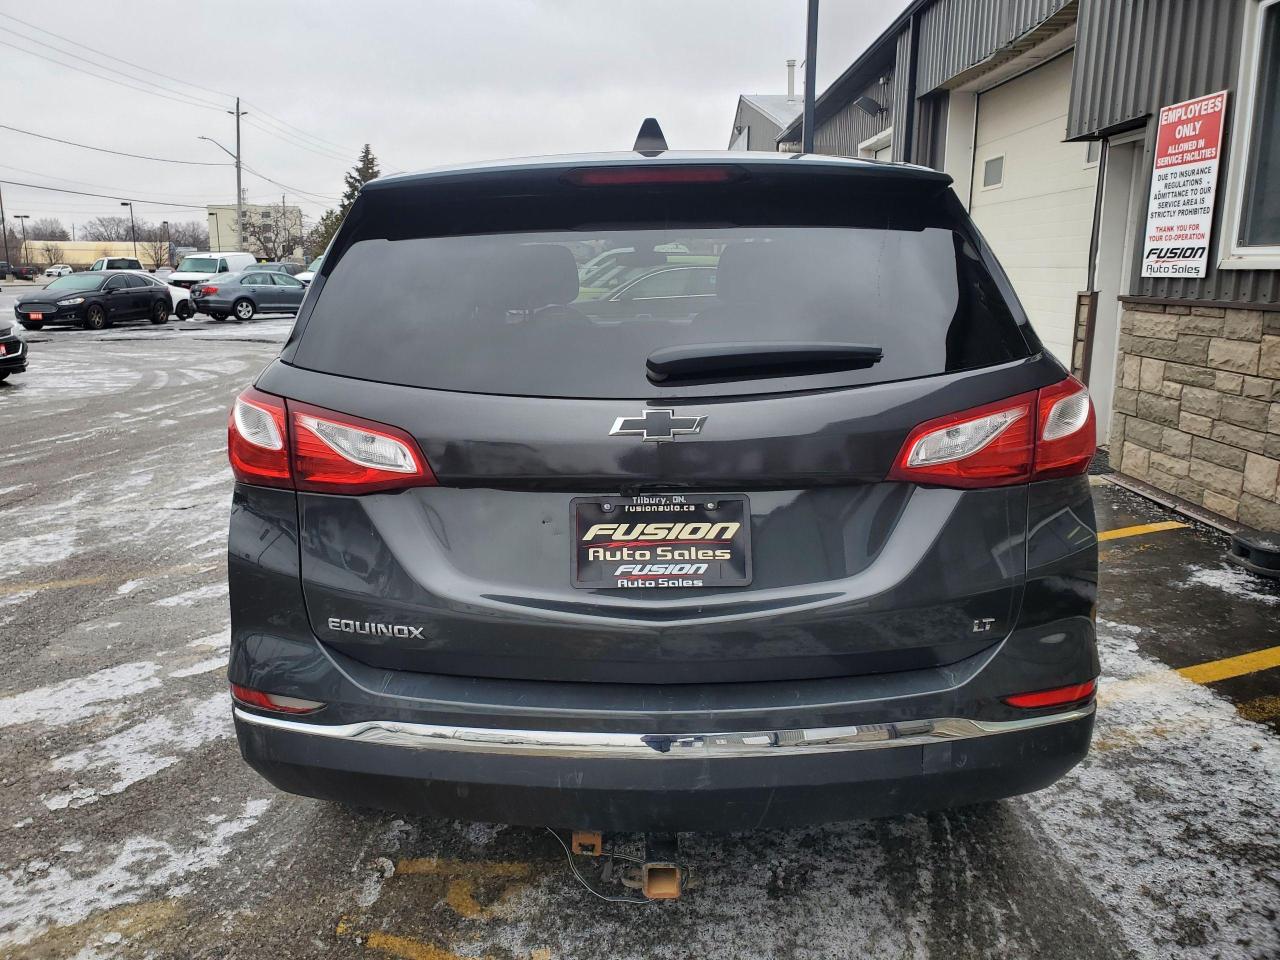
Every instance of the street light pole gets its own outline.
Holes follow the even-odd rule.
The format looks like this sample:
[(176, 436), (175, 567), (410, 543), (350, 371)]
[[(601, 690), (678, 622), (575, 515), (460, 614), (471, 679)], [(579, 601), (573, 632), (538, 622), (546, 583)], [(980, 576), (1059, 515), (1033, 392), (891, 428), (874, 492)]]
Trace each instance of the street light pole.
[(807, 153), (814, 153), (814, 121), (818, 17), (819, 0), (808, 0), (805, 72), (805, 85), (803, 105), (802, 140), (802, 152)]
[(131, 230), (133, 253), (135, 259), (137, 259), (136, 239), (136, 222), (134, 218), (134, 214), (132, 202), (126, 201), (122, 201), (120, 206), (127, 206), (130, 210)]
[(173, 258), (173, 251), (171, 238), (169, 221), (161, 221), (165, 231), (166, 243), (166, 259), (167, 263), (170, 268), (174, 267)]
[[(10, 254), (7, 233), (7, 225), (5, 220), (2, 191), (0, 189), (0, 234), (3, 238), (4, 254), (5, 263), (10, 263)], [(1, 275), (0, 279), (5, 279)]]
[[(248, 115), (246, 111), (239, 111), (239, 101), (237, 97), (236, 124), (237, 130), (236, 151), (233, 152), (211, 137), (201, 135), (196, 138), (207, 141), (220, 149), (235, 161), (236, 173), (236, 203), (237, 225), (236, 236), (238, 245), (243, 251), (243, 204), (241, 186), (241, 171), (239, 125), (239, 116)], [(219, 219), (215, 214), (215, 226), (220, 237), (220, 224)], [(221, 244), (219, 239), (219, 249)]]
[(28, 262), (28, 258), (26, 250), (27, 242), (27, 237), (25, 227), (25, 222), (31, 215), (14, 215), (14, 219), (21, 221), (22, 231), (22, 245), (21, 243), (19, 258), (24, 264)]

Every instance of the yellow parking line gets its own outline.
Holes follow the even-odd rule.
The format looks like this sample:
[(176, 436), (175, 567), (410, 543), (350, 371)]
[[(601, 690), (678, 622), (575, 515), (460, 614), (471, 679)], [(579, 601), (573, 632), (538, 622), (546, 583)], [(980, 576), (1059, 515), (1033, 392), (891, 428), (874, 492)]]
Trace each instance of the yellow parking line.
[(1280, 666), (1280, 645), (1241, 655), (1182, 668), (1176, 671), (1180, 675), (1196, 683), (1206, 684), (1241, 676)]
[(1188, 527), (1187, 523), (1176, 521), (1161, 521), (1152, 523), (1131, 526), (1100, 532), (1097, 537), (1100, 542), (1126, 538), (1151, 533)]

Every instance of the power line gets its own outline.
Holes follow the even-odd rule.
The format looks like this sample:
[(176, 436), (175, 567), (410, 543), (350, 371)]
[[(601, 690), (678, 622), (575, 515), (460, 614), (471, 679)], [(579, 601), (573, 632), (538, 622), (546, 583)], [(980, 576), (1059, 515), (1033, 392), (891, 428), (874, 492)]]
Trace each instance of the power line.
[(319, 147), (314, 147), (284, 132), (276, 130), (257, 122), (251, 113), (246, 115), (250, 117), (245, 121), (247, 125), (252, 126), (256, 129), (297, 148), (302, 149), (327, 159), (343, 162), (348, 162), (350, 158)]
[(206, 210), (206, 205), (175, 203), (166, 201), (148, 200), (113, 194), (103, 194), (59, 188), (4, 179), (0, 179), (0, 184), (54, 192), (109, 199), (130, 201), (130, 202), (176, 209), (191, 209)]
[[(221, 108), (219, 103), (157, 82), (144, 67), (134, 67), (145, 75), (139, 77), (102, 62), (96, 58), (101, 55), (97, 50), (46, 30), (42, 31), (67, 42), (91, 51), (92, 57), (73, 50), (68, 50), (56, 44), (25, 34), (10, 27), (9, 31), (15, 36), (28, 42), (37, 44), (64, 56), (74, 58), (77, 62), (85, 61), (90, 65), (125, 78), (133, 82), (163, 88), (178, 96), (212, 108)], [(119, 61), (127, 64), (129, 61)]]
[[(62, 182), (67, 182), (77, 186), (85, 186), (107, 190), (117, 190), (114, 186), (51, 175), (43, 171), (38, 171), (6, 164), (0, 164), (0, 169), (10, 170), (39, 177), (44, 177)], [(186, 195), (167, 194), (156, 194), (177, 202), (182, 202), (190, 198)]]
[(212, 107), (205, 103), (200, 101), (173, 96), (107, 76), (93, 72), (74, 64), (69, 64), (4, 40), (0, 40), (0, 45), (6, 46), (26, 54), (87, 75), (111, 83), (153, 96), (158, 97), (187, 106), (199, 107), (205, 109), (215, 109), (221, 111), (222, 107)]
[(0, 129), (8, 130), (18, 133), (42, 139), (89, 150), (123, 157), (175, 164), (220, 167), (232, 166), (232, 164), (221, 162), (208, 162), (183, 160), (142, 155), (89, 145), (37, 133), (3, 124), (0, 124)]
[[(0, 16), (94, 54), (125, 65), (143, 73), (144, 77), (136, 77), (102, 63), (93, 63), (96, 67), (113, 72), (133, 81), (154, 84), (157, 76), (181, 85), (220, 97), (231, 99), (233, 95), (161, 73), (149, 67), (103, 52), (96, 48), (5, 13), (0, 12)], [(271, 114), (254, 104), (254, 113), (260, 114), (273, 126), (279, 126), (283, 135), (286, 128), (304, 138), (345, 152), (350, 148), (310, 133)], [(170, 87), (169, 91), (177, 96), (190, 99), (211, 109), (222, 109), (222, 105)], [(15, 35), (54, 50), (66, 56), (82, 57), (81, 54), (63, 50), (55, 45), (15, 31)], [(349, 157), (345, 155), (334, 158), (345, 160)]]
[(310, 133), (269, 113), (256, 104), (251, 104), (246, 101), (246, 106), (251, 106), (256, 114), (269, 120), (280, 126), (309, 139), (344, 152), (349, 150), (350, 148)]

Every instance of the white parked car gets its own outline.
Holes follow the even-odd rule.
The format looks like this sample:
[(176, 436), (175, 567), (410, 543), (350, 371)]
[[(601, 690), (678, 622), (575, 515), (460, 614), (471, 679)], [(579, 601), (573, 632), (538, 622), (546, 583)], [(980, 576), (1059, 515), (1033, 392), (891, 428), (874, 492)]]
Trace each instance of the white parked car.
[(323, 261), (323, 254), (310, 261), (305, 270), (296, 274), (296, 279), (309, 284), (321, 266)]
[(175, 270), (166, 278), (169, 284), (189, 288), (195, 284), (204, 282), (216, 274), (238, 272), (256, 264), (256, 259), (252, 254), (245, 252), (197, 252), (184, 257)]
[(172, 313), (181, 320), (189, 319), (195, 314), (191, 300), (190, 289), (167, 283), (162, 279), (145, 273), (142, 278), (155, 285), (165, 287), (170, 294), (172, 306)]
[(73, 273), (73, 268), (66, 264), (53, 264), (44, 271), (44, 276), (51, 277), (60, 277)]
[(107, 270), (118, 271), (146, 272), (138, 259), (130, 257), (100, 257), (87, 270), (92, 271), (103, 271)]

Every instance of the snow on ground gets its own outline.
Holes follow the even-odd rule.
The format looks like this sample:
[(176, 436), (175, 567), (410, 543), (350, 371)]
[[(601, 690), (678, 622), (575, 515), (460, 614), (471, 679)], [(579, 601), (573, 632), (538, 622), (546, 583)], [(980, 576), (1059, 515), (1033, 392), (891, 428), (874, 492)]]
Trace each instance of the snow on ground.
[[(75, 777), (69, 791), (45, 796), (41, 800), (49, 810), (59, 810), (86, 805), (108, 795), (121, 793), (136, 783), (178, 763), (180, 755), (189, 753), (215, 740), (233, 736), (229, 695), (223, 690), (190, 706), (180, 706), (169, 716), (153, 717), (93, 744), (56, 758), (49, 765), (50, 771)], [(101, 786), (85, 787), (83, 779), (111, 780)]]
[(107, 710), (115, 703), (127, 700), (161, 685), (157, 662), (139, 661), (115, 666), (81, 677), (75, 678), (0, 699), (0, 728), (38, 722), (48, 726), (66, 725)]
[(252, 799), (232, 818), (210, 826), (192, 825), (180, 837), (161, 838), (144, 832), (136, 833), (114, 846), (108, 863), (87, 873), (42, 861), (31, 861), (0, 873), (0, 946), (26, 943), (48, 925), (69, 925), (80, 921), (96, 912), (149, 897), (162, 896), (195, 875), (214, 868), (231, 854), (233, 839), (254, 827), (271, 805), (270, 799)]
[(1221, 591), (1236, 599), (1254, 600), (1270, 605), (1280, 604), (1280, 595), (1256, 589), (1263, 584), (1261, 578), (1242, 568), (1227, 563), (1223, 563), (1216, 567), (1192, 566), (1186, 583), (1210, 587)]
[(1280, 862), (1280, 744), (1266, 729), (1240, 717), (1231, 703), (1138, 652), (1139, 628), (1102, 621), (1098, 628), (1103, 674), (1094, 747), (1087, 759), (1060, 783), (1023, 801), (1045, 826), (1065, 862), (1072, 865), (1114, 910), (1130, 944), (1142, 957), (1179, 958), (1211, 956), (1280, 957), (1280, 874), (1265, 865)]

